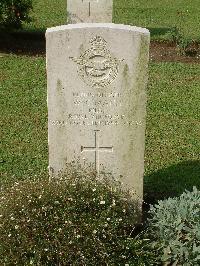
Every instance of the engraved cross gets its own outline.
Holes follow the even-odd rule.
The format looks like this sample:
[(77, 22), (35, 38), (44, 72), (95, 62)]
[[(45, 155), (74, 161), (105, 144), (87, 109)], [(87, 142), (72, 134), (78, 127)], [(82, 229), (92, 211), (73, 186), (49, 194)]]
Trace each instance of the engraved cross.
[(102, 152), (113, 152), (113, 147), (100, 147), (99, 142), (99, 131), (101, 130), (94, 130), (95, 134), (95, 145), (92, 147), (87, 147), (81, 146), (81, 152), (95, 152), (95, 168), (98, 175), (99, 173), (99, 167), (100, 163), (99, 162), (99, 153)]
[[(89, 0), (88, 5), (89, 5), (88, 8), (88, 15), (90, 18), (91, 12), (91, 4)], [(83, 2), (83, 0), (82, 0), (82, 4)]]

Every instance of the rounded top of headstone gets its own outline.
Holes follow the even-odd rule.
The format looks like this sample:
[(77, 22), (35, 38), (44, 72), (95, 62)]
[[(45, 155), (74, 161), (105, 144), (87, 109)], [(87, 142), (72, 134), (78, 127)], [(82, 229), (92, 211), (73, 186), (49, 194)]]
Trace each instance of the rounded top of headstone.
[(74, 30), (75, 29), (94, 28), (103, 28), (116, 29), (125, 31), (125, 30), (133, 32), (137, 32), (143, 34), (150, 35), (150, 33), (148, 29), (135, 26), (126, 25), (122, 24), (106, 23), (79, 23), (77, 24), (71, 24), (58, 26), (50, 28), (47, 29), (46, 33), (56, 32), (61, 31), (70, 30), (70, 29)]

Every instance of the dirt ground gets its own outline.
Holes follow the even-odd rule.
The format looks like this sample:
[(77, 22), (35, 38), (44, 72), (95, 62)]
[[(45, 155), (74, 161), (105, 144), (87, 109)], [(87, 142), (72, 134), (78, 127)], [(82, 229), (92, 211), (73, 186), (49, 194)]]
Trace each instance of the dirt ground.
[[(37, 56), (37, 55), (41, 56), (45, 56), (46, 51), (45, 50), (45, 36), (43, 32), (39, 32), (31, 33), (24, 32), (20, 33), (0, 33), (0, 54), (10, 53), (20, 55)], [(200, 63), (200, 43), (194, 43), (188, 47), (184, 55), (181, 54), (175, 43), (171, 42), (151, 41), (150, 48), (150, 60), (153, 62), (172, 62), (195, 63)]]

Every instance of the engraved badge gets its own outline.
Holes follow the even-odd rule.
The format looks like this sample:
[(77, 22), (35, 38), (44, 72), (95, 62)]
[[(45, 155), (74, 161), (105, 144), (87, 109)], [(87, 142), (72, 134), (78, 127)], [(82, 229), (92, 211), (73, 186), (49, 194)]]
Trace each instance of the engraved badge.
[(119, 66), (120, 60), (114, 57), (108, 49), (106, 49), (107, 42), (100, 36), (97, 36), (90, 40), (90, 48), (84, 52), (78, 58), (70, 57), (70, 59), (77, 63), (78, 67), (78, 72), (79, 76), (83, 79), (86, 84), (94, 88), (104, 87), (112, 83), (117, 76), (119, 71)]

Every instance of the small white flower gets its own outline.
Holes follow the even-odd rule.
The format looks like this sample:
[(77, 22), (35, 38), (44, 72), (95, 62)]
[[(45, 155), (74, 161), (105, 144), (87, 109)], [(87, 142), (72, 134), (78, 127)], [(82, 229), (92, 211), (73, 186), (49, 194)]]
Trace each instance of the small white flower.
[(122, 218), (119, 218), (119, 221), (122, 221)]
[(37, 198), (41, 199), (43, 197), (41, 195)]
[(8, 237), (11, 237), (11, 234), (8, 234)]
[(104, 205), (105, 203), (105, 201), (100, 201), (100, 205)]
[(107, 221), (110, 221), (110, 218), (107, 218)]
[(57, 230), (60, 232), (63, 230), (60, 228)]
[(93, 188), (92, 191), (95, 192), (96, 190), (96, 188)]
[(112, 201), (112, 206), (116, 206), (115, 200)]
[(78, 235), (75, 237), (79, 238), (82, 236)]
[(95, 230), (94, 229), (93, 234), (96, 234), (97, 232), (97, 230)]
[(12, 217), (11, 216), (11, 220), (14, 220), (16, 218)]
[(17, 224), (15, 227), (16, 231), (19, 227)]
[(71, 198), (67, 198), (67, 200), (72, 201), (74, 200)]
[(46, 252), (49, 250), (47, 248), (43, 250)]

